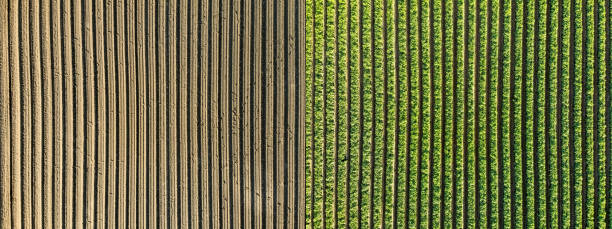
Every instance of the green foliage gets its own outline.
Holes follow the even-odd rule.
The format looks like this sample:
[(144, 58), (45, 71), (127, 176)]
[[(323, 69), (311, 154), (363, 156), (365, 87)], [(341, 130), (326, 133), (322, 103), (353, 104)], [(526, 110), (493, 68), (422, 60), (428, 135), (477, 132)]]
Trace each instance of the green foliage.
[[(491, 222), (497, 227), (498, 157), (502, 157), (502, 200), (505, 225), (534, 227), (534, 220), (545, 226), (544, 217), (547, 211), (552, 214), (553, 224), (570, 225), (569, 173), (576, 174), (576, 221), (581, 222), (581, 208), (586, 207), (590, 228), (596, 219), (603, 227), (604, 185), (604, 141), (608, 136), (604, 135), (604, 40), (606, 35), (603, 29), (605, 9), (601, 1), (586, 2), (587, 28), (582, 27), (581, 1), (575, 3), (575, 51), (569, 52), (569, 1), (563, 1), (562, 25), (557, 24), (557, 0), (551, 0), (551, 33), (547, 35), (545, 26), (547, 1), (527, 1), (527, 13), (522, 10), (523, 0), (516, 1), (515, 15), (514, 42), (510, 41), (511, 27), (511, 1), (480, 1), (480, 15), (474, 15), (475, 0), (468, 2), (468, 37), (464, 37), (463, 0), (456, 0), (458, 12), (453, 12), (453, 1), (433, 1), (433, 28), (429, 28), (429, 1), (413, 0), (378, 0), (366, 1), (344, 0), (328, 1), (324, 10), (324, 0), (308, 0), (306, 4), (307, 104), (307, 159), (306, 210), (307, 225), (313, 217), (315, 229), (321, 227), (322, 219), (331, 227), (334, 221), (334, 149), (338, 151), (337, 197), (338, 223), (340, 227), (346, 226), (345, 217), (349, 213), (349, 228), (357, 228), (357, 193), (362, 192), (361, 208), (362, 226), (367, 227), (369, 219), (370, 176), (374, 175), (374, 225), (381, 225), (381, 206), (386, 205), (385, 226), (391, 227), (393, 202), (394, 152), (398, 154), (397, 219), (401, 227), (407, 214), (409, 227), (415, 227), (416, 212), (420, 209), (423, 225), (427, 225), (428, 189), (433, 189), (433, 222), (438, 228), (441, 214), (445, 215), (444, 227), (451, 226), (452, 144), (456, 140), (457, 225), (461, 227), (462, 205), (468, 205), (469, 226), (474, 227), (474, 211), (480, 211), (480, 226), (486, 225), (486, 147), (489, 140), (491, 211)], [(544, 139), (546, 133), (550, 134), (551, 145), (550, 155), (552, 190), (545, 190)], [(359, 121), (360, 108), (363, 109), (363, 136), (362, 189), (358, 191)], [(474, 121), (479, 120), (479, 149), (480, 185), (475, 187)], [(417, 171), (418, 114), (423, 114), (422, 159), (421, 170)], [(545, 64), (545, 42), (550, 38), (550, 91), (544, 90)], [(575, 171), (569, 171), (569, 128), (575, 130)], [(569, 70), (575, 68), (575, 107), (569, 107)], [(516, 218), (510, 223), (510, 179), (515, 181)], [(561, 183), (563, 192), (563, 222), (557, 222), (557, 187)], [(521, 175), (521, 134), (526, 137), (527, 173)], [(363, 10), (362, 46), (363, 66), (359, 66), (359, 7)], [(422, 173), (421, 207), (416, 206), (416, 172)], [(467, 171), (469, 200), (462, 202), (462, 182)], [(594, 37), (594, 2), (598, 4), (599, 14), (598, 37)], [(525, 84), (526, 117), (521, 117), (521, 85)], [(457, 60), (457, 90), (453, 92), (453, 54)], [(420, 40), (418, 34), (417, 3), (422, 2)], [(587, 206), (581, 206), (583, 182), (588, 187)], [(501, 90), (501, 120), (497, 120), (497, 90)], [(557, 144), (561, 144), (562, 167), (556, 168)], [(545, 191), (551, 191), (552, 209), (545, 209)], [(503, 31), (498, 31), (498, 7), (503, 9)], [(486, 119), (486, 87), (490, 87), (489, 120)], [(580, 114), (582, 105), (586, 106), (586, 126), (581, 125)], [(600, 82), (593, 82), (594, 65), (599, 65)], [(534, 151), (538, 154), (537, 167), (541, 176), (534, 177)], [(474, 209), (475, 190), (480, 192), (480, 209)], [(478, 58), (480, 65), (478, 79), (474, 80), (474, 62)], [(556, 30), (562, 31), (562, 49), (558, 51)], [(550, 129), (544, 129), (544, 113), (550, 114)], [(527, 201), (528, 217), (523, 220), (521, 204)], [(475, 36), (480, 38), (480, 52), (474, 54)], [(480, 34), (475, 34), (475, 16), (480, 17)], [(521, 53), (523, 33), (526, 33), (526, 56)], [(514, 154), (514, 174), (510, 174), (510, 151)], [(598, 132), (593, 131), (593, 116), (599, 116)], [(382, 198), (382, 179), (386, 179), (387, 198)], [(457, 17), (456, 44), (453, 35), (453, 16)], [(350, 193), (350, 210), (345, 209), (347, 187)], [(363, 84), (363, 104), (359, 104), (359, 84)], [(599, 153), (599, 167), (594, 168), (593, 153)], [(510, 79), (515, 81), (514, 97), (510, 98)], [(593, 186), (599, 185), (599, 199), (594, 200)], [(598, 216), (594, 215), (593, 206), (597, 201), (601, 207)], [(561, 120), (555, 119), (557, 105), (562, 107)], [(387, 167), (382, 169), (382, 157), (386, 147)], [(350, 133), (350, 158), (346, 158), (348, 134)], [(562, 136), (556, 136), (556, 124), (560, 120)], [(592, 177), (595, 170), (599, 171), (600, 179), (596, 184)], [(396, 28), (393, 8), (397, 3), (398, 23)], [(550, 98), (550, 110), (545, 110), (544, 97)], [(534, 196), (534, 184), (539, 181), (539, 196)], [(327, 122), (323, 123), (323, 104), (326, 103)], [(569, 55), (576, 57), (575, 66), (569, 66)], [(600, 110), (593, 114), (593, 103), (598, 101)], [(580, 138), (581, 131), (585, 131), (588, 141), (582, 142)], [(556, 103), (558, 89), (562, 92), (561, 104)], [(388, 91), (383, 90), (384, 77), (388, 77)], [(580, 155), (583, 146), (588, 153), (584, 161)], [(539, 26), (539, 39), (535, 40), (534, 27)], [(490, 42), (490, 62), (487, 61), (487, 42)], [(599, 97), (593, 98), (594, 87), (599, 87)], [(474, 87), (479, 88), (477, 105), (474, 96)], [(491, 85), (485, 85), (488, 67)], [(383, 130), (386, 126), (389, 138), (383, 140)], [(428, 165), (430, 155), (434, 159), (431, 172)], [(326, 205), (326, 219), (322, 218), (322, 205)], [(587, 40), (581, 37), (582, 29), (587, 29)], [(419, 92), (423, 93), (423, 104), (419, 107)], [(599, 52), (595, 53), (592, 46), (599, 42)], [(569, 112), (575, 112), (573, 123), (568, 118)], [(585, 42), (587, 56), (580, 55)], [(580, 104), (583, 92), (586, 96), (586, 104)], [(388, 115), (387, 125), (382, 121), (385, 111)], [(454, 125), (457, 132), (457, 139), (451, 136)], [(599, 152), (593, 152), (593, 144), (599, 144)], [(327, 9), (327, 24), (324, 23), (323, 11)], [(562, 66), (556, 65), (557, 53), (561, 59)], [(527, 187), (523, 190), (520, 183), (527, 179)], [(487, 7), (491, 7), (491, 18), (487, 19)], [(399, 127), (399, 135), (395, 136), (395, 121)], [(563, 176), (557, 178), (556, 169), (561, 169)], [(521, 199), (521, 192), (527, 192), (527, 200)], [(540, 206), (534, 206), (534, 198), (540, 199)], [(534, 219), (534, 208), (539, 212), (539, 219)], [(502, 80), (503, 88), (497, 88), (497, 80)], [(327, 168), (327, 178), (323, 179), (323, 167)], [(350, 102), (346, 91), (347, 87), (351, 87)], [(429, 101), (431, 89), (434, 95), (433, 104)], [(534, 13), (539, 14), (539, 23), (535, 23)], [(442, 47), (442, 31), (445, 31), (445, 43)], [(387, 64), (387, 74), (383, 75), (383, 64)], [(388, 100), (387, 106), (382, 106), (385, 94)], [(468, 163), (468, 171), (461, 170), (464, 163)], [(466, 152), (462, 151), (464, 141), (468, 143)], [(496, 144), (501, 144), (502, 151), (497, 153)], [(487, 20), (491, 21), (491, 30), (487, 31)], [(534, 50), (534, 42), (539, 42), (539, 50)], [(458, 121), (453, 125), (453, 109)], [(474, 117), (474, 109), (479, 109), (479, 117)], [(350, 177), (349, 188), (345, 183), (346, 176)], [(587, 65), (582, 66), (581, 58), (586, 58)], [(534, 111), (538, 115), (534, 130)], [(440, 203), (443, 198), (445, 202), (443, 213)], [(432, 178), (433, 186), (428, 188), (428, 180)], [(495, 141), (498, 134), (503, 138), (501, 142)], [(375, 144), (375, 152), (370, 151), (371, 143)], [(445, 183), (445, 192), (441, 192), (441, 183)], [(508, 111), (512, 102), (515, 113)], [(419, 91), (419, 77), (424, 87)], [(521, 132), (521, 125), (526, 125), (526, 132)], [(314, 185), (314, 199), (309, 198)], [(534, 62), (535, 54), (539, 55), (539, 62)], [(399, 99), (399, 107), (395, 107), (395, 98)], [(322, 137), (326, 125), (327, 139)], [(535, 4), (539, 4), (539, 11), (534, 12)], [(523, 67), (527, 74), (522, 82)], [(338, 20), (334, 21), (337, 4)], [(532, 141), (535, 133), (537, 137), (535, 146)], [(407, 12), (411, 20), (407, 28)], [(347, 51), (347, 42), (351, 42), (351, 49)], [(453, 53), (453, 45), (457, 45), (457, 53)], [(497, 125), (501, 125), (501, 133), (497, 133)], [(586, 84), (581, 84), (582, 77), (586, 77)], [(370, 174), (372, 163), (376, 172)], [(562, 88), (555, 87), (560, 79)], [(487, 124), (492, 132), (485, 133)], [(315, 174), (311, 174), (310, 167), (314, 166)], [(465, 87), (469, 97), (463, 97)], [(323, 101), (323, 93), (327, 94), (327, 101)], [(314, 121), (314, 133), (309, 129)], [(350, 160), (350, 172), (345, 168)], [(581, 170), (584, 162), (588, 171)], [(374, 26), (373, 41), (370, 29)], [(560, 69), (561, 79), (555, 76)], [(538, 111), (532, 110), (535, 101)], [(441, 15), (445, 3), (445, 17)], [(376, 88), (371, 86), (373, 76)], [(387, 177), (381, 177), (385, 168)], [(399, 52), (394, 53), (396, 42)], [(327, 195), (324, 203), (323, 188)], [(513, 57), (515, 66), (509, 65)], [(466, 111), (468, 120), (462, 119)], [(373, 152), (375, 161), (369, 160)], [(388, 25), (383, 29), (383, 19)], [(501, 35), (502, 44), (496, 39)], [(387, 14), (383, 14), (386, 2)], [(468, 58), (463, 60), (464, 50)], [(466, 102), (468, 110), (462, 110)], [(516, 137), (510, 140), (510, 132)], [(468, 161), (462, 161), (465, 153)], [(419, 54), (418, 41), (422, 46)], [(349, 3), (351, 14), (347, 15)], [(465, 38), (469, 45), (463, 46)], [(594, 62), (596, 54), (600, 61)], [(447, 172), (441, 174), (442, 166)], [(374, 6), (374, 15), (369, 14)], [(525, 18), (527, 27), (522, 27)], [(503, 62), (497, 61), (500, 54)], [(338, 76), (338, 85), (333, 84)], [(337, 146), (334, 138), (337, 131)], [(314, 209), (309, 208), (314, 200)], [(409, 209), (404, 209), (407, 200)], [(399, 71), (393, 69), (397, 63)], [(534, 86), (536, 76), (539, 83)], [(453, 96), (457, 106), (453, 107)], [(512, 118), (514, 126), (508, 124)], [(323, 149), (324, 140), (328, 148)], [(502, 72), (497, 73), (500, 64)], [(434, 125), (430, 128), (430, 118)], [(327, 163), (323, 164), (325, 154)]]

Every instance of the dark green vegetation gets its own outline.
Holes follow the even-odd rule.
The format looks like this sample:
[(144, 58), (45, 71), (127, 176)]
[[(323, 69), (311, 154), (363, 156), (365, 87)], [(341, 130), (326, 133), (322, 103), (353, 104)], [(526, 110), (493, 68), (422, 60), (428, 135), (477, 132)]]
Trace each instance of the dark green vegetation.
[(540, 227), (561, 225), (595, 227), (612, 226), (610, 196), (611, 166), (611, 87), (610, 33), (611, 11), (610, 1), (548, 0), (527, 1), (493, 0), (328, 0), (307, 0), (307, 10), (307, 149), (306, 219), (316, 228), (334, 226), (355, 228), (362, 227), (422, 226), (443, 227)]

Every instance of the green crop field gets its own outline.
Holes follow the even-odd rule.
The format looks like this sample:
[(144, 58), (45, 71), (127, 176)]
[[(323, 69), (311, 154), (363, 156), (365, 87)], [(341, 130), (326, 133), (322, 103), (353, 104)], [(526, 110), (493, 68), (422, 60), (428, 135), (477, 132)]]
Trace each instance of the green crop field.
[(307, 94), (306, 115), (307, 134), (306, 163), (306, 227), (364, 227), (369, 226), (391, 228), (395, 222), (400, 227), (459, 227), (506, 227), (585, 226), (589, 228), (612, 225), (610, 195), (611, 168), (610, 101), (611, 87), (610, 33), (611, 13), (610, 1), (540, 0), (474, 0), (467, 2), (460, 0), (306, 0), (306, 32)]

